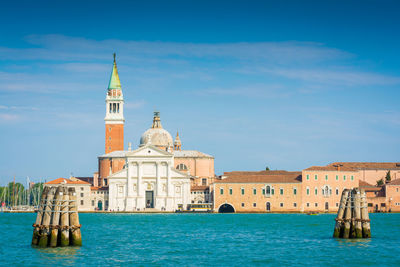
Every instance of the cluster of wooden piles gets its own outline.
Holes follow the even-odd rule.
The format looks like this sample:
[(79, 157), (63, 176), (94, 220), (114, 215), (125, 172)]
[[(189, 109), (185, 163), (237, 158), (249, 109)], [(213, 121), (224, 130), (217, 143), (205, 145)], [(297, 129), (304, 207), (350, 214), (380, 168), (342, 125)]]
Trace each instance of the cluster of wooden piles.
[(59, 246), (63, 247), (68, 246), (81, 246), (82, 244), (81, 234), (78, 214), (77, 210), (76, 195), (75, 188), (68, 188), (65, 186), (60, 186), (56, 187), (45, 187), (41, 197), (41, 203), (38, 209), (36, 221), (33, 225), (34, 229), (33, 232), (32, 245), (42, 247), (55, 247)]
[(369, 215), (368, 214), (368, 210), (365, 191), (363, 189), (355, 188), (351, 190), (347, 189), (343, 190), (340, 203), (339, 209), (337, 214), (335, 227), (333, 237), (338, 238), (370, 238), (371, 236)]

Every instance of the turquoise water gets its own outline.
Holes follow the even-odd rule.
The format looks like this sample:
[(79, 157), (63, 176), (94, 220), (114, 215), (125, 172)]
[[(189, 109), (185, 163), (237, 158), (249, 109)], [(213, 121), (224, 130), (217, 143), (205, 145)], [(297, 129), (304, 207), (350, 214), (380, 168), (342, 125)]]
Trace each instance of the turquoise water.
[(371, 214), (373, 239), (367, 240), (339, 240), (331, 238), (335, 215), (331, 214), (312, 216), (300, 214), (79, 214), (82, 225), (83, 246), (79, 248), (58, 248), (36, 249), (31, 247), (32, 225), (35, 219), (35, 214), (15, 214), (1, 213), (0, 218), (2, 228), (0, 248), (0, 265), (12, 265), (16, 266), (27, 265), (35, 266), (42, 265), (83, 265), (87, 266), (110, 265), (206, 265), (229, 266), (249, 265), (288, 266), (298, 265), (317, 266), (370, 266), (374, 265), (385, 266), (400, 266), (400, 214)]

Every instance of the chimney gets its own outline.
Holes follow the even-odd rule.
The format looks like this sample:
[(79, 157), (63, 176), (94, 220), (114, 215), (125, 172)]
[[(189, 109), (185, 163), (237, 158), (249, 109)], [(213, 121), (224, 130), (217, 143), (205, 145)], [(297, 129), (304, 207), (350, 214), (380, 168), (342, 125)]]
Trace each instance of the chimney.
[(97, 187), (98, 186), (99, 178), (99, 173), (97, 172), (96, 171), (93, 175), (93, 186)]

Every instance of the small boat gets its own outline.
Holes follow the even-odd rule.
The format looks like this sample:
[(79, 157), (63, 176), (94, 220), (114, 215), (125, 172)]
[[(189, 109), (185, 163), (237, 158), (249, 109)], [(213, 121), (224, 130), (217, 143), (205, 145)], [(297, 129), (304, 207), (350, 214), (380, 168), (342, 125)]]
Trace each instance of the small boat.
[(317, 212), (308, 212), (307, 215), (319, 215), (319, 213)]

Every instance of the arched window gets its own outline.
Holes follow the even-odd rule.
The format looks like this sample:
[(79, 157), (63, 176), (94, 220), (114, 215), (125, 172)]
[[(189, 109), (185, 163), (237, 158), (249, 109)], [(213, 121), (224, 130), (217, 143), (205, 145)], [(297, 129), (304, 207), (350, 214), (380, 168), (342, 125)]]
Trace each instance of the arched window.
[(177, 165), (176, 169), (184, 171), (188, 170), (187, 166), (185, 164), (181, 163), (182, 164)]
[(270, 186), (267, 186), (266, 189), (266, 194), (269, 195), (270, 195), (271, 191), (271, 190)]
[(113, 103), (113, 113), (117, 112), (116, 111), (116, 103)]
[(327, 196), (331, 195), (329, 194), (329, 190), (328, 186), (325, 186), (325, 192), (326, 196)]
[(109, 113), (113, 112), (112, 111), (112, 103), (110, 103), (109, 106)]
[(119, 113), (119, 102), (117, 105), (117, 113)]

